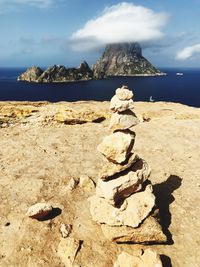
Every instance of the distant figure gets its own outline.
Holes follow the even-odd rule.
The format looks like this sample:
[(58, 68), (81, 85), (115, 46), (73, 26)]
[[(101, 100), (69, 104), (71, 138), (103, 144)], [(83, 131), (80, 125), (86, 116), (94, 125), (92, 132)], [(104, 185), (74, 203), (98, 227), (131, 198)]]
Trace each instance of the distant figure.
[(154, 101), (151, 95), (150, 97), (150, 102), (155, 102), (155, 99)]

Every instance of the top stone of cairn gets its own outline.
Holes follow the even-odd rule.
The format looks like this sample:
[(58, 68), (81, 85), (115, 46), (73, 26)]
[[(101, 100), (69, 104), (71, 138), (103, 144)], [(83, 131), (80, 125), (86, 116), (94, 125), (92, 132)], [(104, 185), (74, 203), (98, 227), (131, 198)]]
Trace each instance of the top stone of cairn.
[(133, 98), (133, 92), (128, 89), (128, 86), (123, 86), (120, 88), (116, 89), (116, 96), (117, 96), (119, 100), (129, 100)]
[(114, 112), (121, 112), (131, 109), (129, 110), (134, 109), (134, 103), (132, 97), (133, 99), (133, 92), (130, 90), (129, 90), (127, 86), (122, 86), (122, 87), (117, 89), (116, 92), (116, 93), (112, 98), (110, 102), (110, 110), (112, 110)]

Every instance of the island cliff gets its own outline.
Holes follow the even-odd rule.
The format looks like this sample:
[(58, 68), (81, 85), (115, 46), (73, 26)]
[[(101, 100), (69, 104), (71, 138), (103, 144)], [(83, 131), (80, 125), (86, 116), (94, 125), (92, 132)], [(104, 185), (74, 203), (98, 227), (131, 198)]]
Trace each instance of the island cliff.
[(154, 67), (147, 59), (142, 56), (142, 51), (141, 46), (137, 43), (123, 43), (117, 44), (107, 45), (104, 52), (102, 56), (96, 63), (93, 67), (93, 73), (95, 78), (98, 79), (104, 78), (110, 76), (152, 76), (163, 75), (164, 73)]
[(155, 68), (147, 59), (142, 56), (142, 50), (141, 46), (137, 43), (124, 43), (120, 44), (115, 44), (107, 45), (103, 54), (97, 62), (93, 66), (91, 70), (86, 61), (83, 61), (78, 68), (66, 68), (65, 66), (55, 65), (48, 68), (44, 71), (40, 68), (34, 66), (28, 69), (18, 77), (18, 81), (22, 81), (42, 83), (64, 82), (83, 81), (94, 79), (102, 79), (111, 76), (154, 76), (165, 75), (161, 71)]

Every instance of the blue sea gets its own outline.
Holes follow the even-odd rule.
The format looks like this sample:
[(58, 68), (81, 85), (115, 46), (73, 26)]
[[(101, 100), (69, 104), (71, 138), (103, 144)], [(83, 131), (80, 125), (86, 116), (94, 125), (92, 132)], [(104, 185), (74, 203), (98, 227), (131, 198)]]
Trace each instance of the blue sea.
[[(170, 68), (166, 69), (160, 69), (168, 74), (166, 76), (148, 77), (114, 77), (102, 80), (95, 80), (89, 81), (58, 84), (38, 84), (22, 82), (17, 82), (17, 76), (24, 72), (26, 68), (0, 68), (0, 101), (48, 101), (52, 102), (63, 101), (94, 100), (102, 101), (105, 100), (110, 100), (114, 93), (116, 88), (120, 87), (123, 85), (127, 85), (134, 91), (135, 97), (135, 101), (149, 101), (151, 96), (156, 101), (165, 101), (182, 103), (191, 106), (200, 107), (200, 69), (175, 69)], [(177, 76), (176, 72), (183, 73), (183, 76)]]

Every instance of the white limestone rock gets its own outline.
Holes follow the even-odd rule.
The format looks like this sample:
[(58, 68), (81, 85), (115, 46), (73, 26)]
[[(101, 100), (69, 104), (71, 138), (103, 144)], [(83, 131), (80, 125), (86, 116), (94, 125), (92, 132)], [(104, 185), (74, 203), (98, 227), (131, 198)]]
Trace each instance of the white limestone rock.
[(119, 208), (114, 207), (105, 199), (99, 197), (95, 195), (89, 198), (90, 204), (90, 211), (93, 220), (99, 223), (104, 223), (111, 226), (119, 226), (123, 225), (127, 226), (136, 227), (148, 216), (155, 204), (155, 197), (152, 192), (152, 188), (149, 184), (144, 191), (136, 193), (132, 195), (124, 201), (123, 205)]
[(69, 237), (65, 238), (62, 238), (58, 246), (58, 247), (57, 251), (58, 255), (63, 263), (65, 267), (72, 267), (76, 266), (74, 264), (76, 256), (81, 244), (80, 240), (77, 240), (73, 238)]
[(132, 166), (139, 160), (139, 156), (135, 153), (131, 153), (129, 157), (125, 162), (126, 163), (120, 164), (115, 164), (109, 161), (106, 162), (102, 168), (99, 173), (99, 177), (98, 178), (103, 180), (106, 181), (113, 178), (113, 176), (122, 172), (128, 169)]
[(79, 185), (80, 187), (85, 189), (89, 191), (93, 190), (95, 187), (94, 181), (88, 176), (86, 175), (81, 175), (79, 179)]
[(50, 204), (46, 203), (37, 203), (35, 204), (30, 207), (29, 208), (26, 214), (29, 217), (35, 219), (41, 219), (48, 215), (53, 209), (53, 208)]
[(119, 113), (117, 112), (113, 113), (111, 117), (110, 122), (109, 128), (113, 131), (120, 130), (125, 130), (130, 128), (138, 124), (139, 123), (139, 119), (136, 117), (135, 113), (130, 110), (126, 110), (126, 111)]
[(140, 249), (140, 253), (137, 254), (139, 255), (131, 255), (126, 252), (122, 252), (118, 257), (117, 261), (115, 262), (114, 267), (162, 267), (162, 263), (159, 256), (155, 250), (148, 248), (149, 249), (141, 250)]
[(127, 86), (122, 86), (122, 87), (117, 89), (116, 92), (116, 96), (117, 96), (119, 100), (129, 100), (133, 98), (133, 92), (130, 90), (129, 90)]
[(132, 147), (133, 147), (135, 135), (128, 132), (115, 132), (105, 137), (102, 142), (97, 148), (97, 150), (103, 154), (107, 159), (115, 163), (123, 163), (127, 158), (131, 152)]
[(68, 224), (70, 225), (67, 225), (63, 223), (60, 224), (60, 229), (59, 229), (61, 234), (63, 238), (67, 238), (70, 234), (72, 230), (72, 225)]
[(129, 171), (122, 174), (120, 174), (113, 179), (108, 181), (104, 181), (101, 179), (99, 179), (97, 185), (96, 194), (100, 197), (107, 198), (105, 199), (109, 200), (110, 204), (114, 205), (118, 203), (125, 198), (138, 191), (142, 188), (142, 185), (147, 178), (148, 180), (148, 178), (150, 174), (150, 169), (149, 165), (145, 161), (141, 159), (136, 163), (133, 166)]
[(126, 100), (120, 100), (117, 95), (114, 95), (111, 100), (110, 103), (110, 110), (114, 112), (122, 112), (129, 109), (134, 109), (134, 103), (132, 99)]

